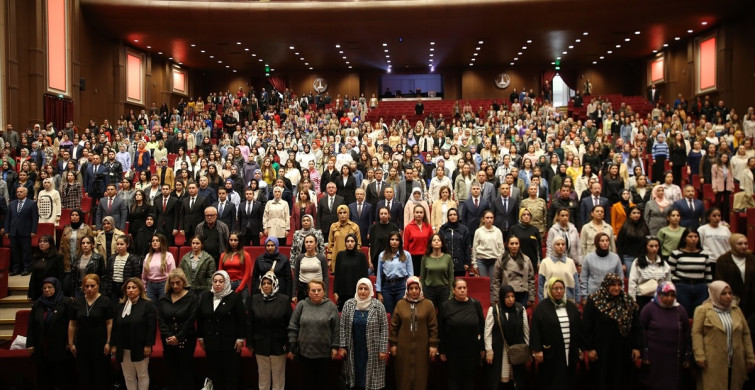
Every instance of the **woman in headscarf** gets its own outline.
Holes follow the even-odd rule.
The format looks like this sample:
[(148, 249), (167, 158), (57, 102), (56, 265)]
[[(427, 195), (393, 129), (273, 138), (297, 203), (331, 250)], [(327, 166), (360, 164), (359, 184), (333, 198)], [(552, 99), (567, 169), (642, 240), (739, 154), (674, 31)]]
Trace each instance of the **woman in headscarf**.
[(31, 275), (29, 280), (27, 297), (31, 300), (36, 300), (40, 298), (42, 291), (43, 281), (49, 277), (53, 277), (59, 280), (63, 278), (64, 274), (63, 256), (56, 250), (54, 241), (52, 236), (48, 235), (43, 235), (39, 238), (38, 245), (39, 252), (35, 257), (31, 269)]
[(302, 376), (307, 382), (307, 388), (315, 390), (330, 390), (330, 360), (335, 359), (338, 353), (339, 341), (339, 316), (337, 308), (327, 297), (327, 291), (322, 280), (312, 280), (309, 284), (309, 294), (308, 298), (298, 302), (291, 317), (288, 327), (288, 339), (292, 349), (288, 354), (289, 359), (297, 358), (303, 368)]
[(627, 189), (621, 189), (617, 202), (613, 204), (610, 211), (611, 215), (610, 216), (611, 225), (613, 229), (614, 237), (618, 236), (620, 230), (629, 215), (629, 209), (635, 205), (632, 201), (631, 192)]
[(261, 294), (256, 294), (247, 300), (247, 324), (249, 324), (246, 340), (249, 351), (255, 356), (258, 369), (259, 385), (260, 389), (284, 390), (285, 386), (286, 353), (290, 352), (288, 346), (287, 329), (292, 313), (292, 309), (289, 297), (283, 293), (279, 293), (278, 279), (273, 272), (268, 271), (262, 277), (259, 287)]
[(38, 223), (52, 223), (57, 227), (59, 223), (62, 209), (60, 193), (54, 188), (53, 179), (51, 178), (45, 178), (42, 183), (42, 187), (35, 196), (40, 214)]
[(755, 368), (755, 355), (747, 321), (738, 305), (734, 302), (732, 288), (724, 281), (715, 281), (709, 284), (709, 299), (695, 309), (694, 321), (692, 328), (692, 345), (695, 361), (701, 370), (701, 374), (698, 378), (698, 389), (707, 390), (741, 389), (747, 379), (747, 373)]
[(667, 281), (659, 284), (651, 303), (646, 305), (641, 311), (639, 319), (640, 325), (643, 331), (643, 363), (641, 371), (640, 382), (647, 390), (678, 390), (689, 387), (681, 386), (684, 382), (683, 369), (688, 367), (690, 326), (686, 310), (676, 302), (676, 288), (673, 283)]
[[(290, 255), (291, 259), (297, 258), (299, 254), (307, 250), (304, 246), (304, 238), (308, 235), (314, 235), (317, 240), (317, 253), (323, 253), (325, 242), (321, 230), (315, 228), (314, 218), (311, 214), (306, 214), (301, 217), (301, 229), (294, 232)], [(295, 264), (291, 265), (295, 267)]]
[[(493, 291), (498, 291), (502, 285), (511, 285), (514, 289), (517, 303), (528, 307), (535, 302), (535, 288), (534, 284), (535, 269), (529, 257), (520, 250), (521, 240), (515, 236), (509, 236), (506, 240), (506, 251), (501, 258), (496, 261), (491, 282), (493, 286)], [(499, 297), (495, 296), (494, 300)]]
[(285, 245), (290, 227), (290, 211), (288, 203), (281, 199), (283, 191), (283, 187), (276, 187), (273, 191), (273, 199), (265, 204), (263, 216), (263, 222), (264, 234), (269, 237), (277, 237), (278, 241)]
[(116, 239), (125, 233), (116, 228), (114, 218), (111, 216), (107, 216), (103, 218), (102, 225), (103, 230), (98, 232), (95, 238), (95, 251), (107, 259), (112, 255), (116, 253), (116, 247), (115, 243)]
[[(94, 233), (90, 226), (84, 222), (84, 218), (85, 214), (80, 209), (75, 209), (71, 211), (71, 223), (64, 228), (59, 244), (60, 252), (63, 257), (64, 271), (67, 273), (72, 272), (72, 262), (81, 251), (81, 241), (84, 236), (94, 237)], [(72, 284), (63, 279), (63, 289), (67, 292), (73, 291), (80, 284)], [(76, 278), (67, 278), (71, 280)]]
[(644, 218), (648, 226), (651, 235), (657, 235), (659, 230), (666, 225), (667, 208), (671, 205), (670, 201), (665, 198), (665, 188), (661, 185), (657, 185), (653, 188), (651, 199), (646, 203), (644, 213)]
[(459, 278), (454, 278), (452, 285), (452, 298), (444, 300), (440, 307), (438, 319), (439, 325), (439, 349), (441, 361), (448, 361), (448, 390), (472, 390), (476, 383), (468, 377), (470, 372), (474, 372), (485, 350), (483, 339), (485, 331), (485, 321), (480, 301), (468, 296), (468, 290), (466, 280)]
[(519, 238), (520, 245), (520, 249), (524, 255), (528, 257), (534, 269), (537, 269), (542, 257), (542, 235), (545, 231), (542, 231), (531, 223), (533, 215), (529, 208), (521, 207), (519, 211), (519, 223), (511, 227), (509, 231), (509, 237), (515, 237)]
[(460, 217), (457, 209), (452, 208), (447, 211), (447, 222), (441, 226), (438, 232), (443, 239), (447, 252), (451, 257), (453, 261), (454, 271), (454, 277), (465, 276), (471, 264), (471, 256), (472, 236), (466, 226), (460, 223)]
[(617, 252), (625, 267), (625, 274), (628, 275), (631, 270), (632, 262), (642, 253), (642, 246), (636, 244), (644, 241), (649, 235), (649, 230), (642, 216), (642, 212), (637, 206), (632, 204), (628, 209), (626, 214), (628, 217), (622, 224), (619, 230), (615, 235)]
[(331, 271), (335, 270), (337, 256), (339, 252), (345, 249), (345, 238), (350, 234), (354, 234), (357, 238), (357, 250), (360, 250), (362, 245), (359, 225), (349, 219), (350, 214), (348, 205), (343, 204), (337, 207), (337, 214), (338, 220), (331, 225), (329, 232), (328, 243), (327, 247), (328, 251), (328, 256)]
[(590, 364), (590, 373), (592, 385), (597, 389), (633, 389), (635, 375), (634, 362), (640, 358), (640, 351), (642, 347), (642, 336), (639, 324), (639, 308), (635, 302), (623, 289), (623, 280), (619, 274), (609, 273), (604, 278), (600, 289), (590, 294), (584, 307), (583, 320), (583, 349), (587, 353)]
[(343, 367), (347, 387), (369, 390), (378, 390), (385, 387), (386, 366), (388, 342), (388, 326), (386, 313), (383, 304), (378, 300), (373, 298), (373, 285), (369, 278), (362, 277), (355, 284), (355, 290), (354, 297), (347, 300), (343, 306), (340, 324), (340, 347), (338, 351), (341, 358), (346, 360)]
[(349, 298), (355, 294), (358, 281), (368, 276), (368, 261), (365, 254), (360, 250), (357, 249), (357, 236), (354, 234), (348, 234), (345, 239), (345, 245), (346, 249), (338, 253), (336, 260), (336, 264), (333, 285), (333, 293), (335, 301), (339, 308), (339, 310), (343, 310), (344, 305)]
[(425, 210), (429, 210), (429, 207), (427, 201), (423, 199), (422, 191), (419, 187), (414, 187), (410, 196), (405, 205), (404, 210), (403, 226), (407, 225), (414, 220), (414, 210), (415, 206), (419, 205), (423, 206)]
[(565, 238), (561, 237), (557, 237), (553, 239), (552, 248), (549, 249), (550, 255), (543, 260), (538, 269), (538, 292), (539, 296), (537, 300), (541, 301), (547, 297), (547, 292), (545, 288), (546, 282), (556, 276), (565, 286), (565, 294), (568, 300), (579, 303), (581, 299), (578, 267), (573, 259), (568, 257)]
[(120, 363), (122, 369), (127, 390), (149, 389), (150, 380), (148, 366), (156, 335), (157, 318), (155, 305), (147, 296), (145, 288), (140, 278), (130, 278), (124, 284), (122, 288), (123, 297), (115, 310), (112, 330), (111, 347), (111, 353), (116, 356), (116, 361)]
[(533, 312), (529, 343), (535, 361), (538, 365), (538, 389), (544, 390), (549, 389), (573, 390), (576, 384), (575, 379), (576, 370), (579, 360), (579, 352), (582, 345), (580, 313), (576, 305), (565, 297), (566, 285), (559, 277), (551, 277), (545, 284), (544, 289), (546, 298), (539, 303)]
[(30, 351), (37, 365), (39, 385), (41, 389), (68, 389), (73, 388), (70, 374), (73, 368), (72, 363), (72, 356), (67, 350), (67, 338), (69, 323), (69, 318), (72, 301), (64, 297), (60, 281), (52, 276), (43, 280), (40, 298), (33, 304), (29, 318), (26, 346)]
[(209, 375), (215, 388), (221, 390), (231, 390), (239, 388), (241, 353), (246, 335), (245, 328), (246, 315), (240, 294), (232, 292), (230, 276), (226, 272), (221, 270), (214, 273), (212, 279), (212, 289), (201, 296), (197, 313), (197, 334), (200, 345), (206, 353), (209, 367)]
[(259, 256), (254, 263), (252, 274), (252, 294), (259, 294), (259, 284), (263, 275), (269, 271), (273, 271), (278, 280), (280, 291), (287, 292), (291, 291), (292, 280), (290, 263), (288, 258), (279, 252), (279, 244), (276, 237), (268, 237), (265, 242), (265, 252)]
[(389, 341), (391, 355), (395, 358), (396, 378), (396, 389), (403, 390), (426, 389), (429, 374), (430, 360), (434, 361), (438, 354), (438, 326), (435, 308), (431, 302), (423, 297), (420, 279), (416, 276), (412, 276), (407, 279), (404, 298), (399, 301), (391, 318), (391, 324)]
[(598, 233), (594, 239), (595, 252), (590, 253), (585, 257), (580, 277), (580, 291), (584, 299), (590, 294), (600, 289), (606, 276), (611, 273), (615, 273), (623, 278), (624, 273), (620, 259), (617, 254), (611, 251), (609, 237), (606, 233)]
[(525, 389), (526, 383), (525, 364), (514, 365), (510, 363), (508, 350), (507, 346), (519, 344), (529, 344), (530, 336), (530, 330), (526, 311), (522, 305), (516, 302), (514, 289), (509, 285), (504, 285), (500, 288), (498, 302), (489, 307), (485, 322), (485, 331), (484, 338), (487, 364), (491, 365), (487, 379), (488, 388), (497, 389), (499, 383), (507, 384), (513, 381), (515, 389)]

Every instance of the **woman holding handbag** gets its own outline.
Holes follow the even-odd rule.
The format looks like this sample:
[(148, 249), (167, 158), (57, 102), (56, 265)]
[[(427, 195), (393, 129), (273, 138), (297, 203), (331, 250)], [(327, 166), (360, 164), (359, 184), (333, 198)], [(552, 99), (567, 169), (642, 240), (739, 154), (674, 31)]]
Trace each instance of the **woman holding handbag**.
[(515, 293), (513, 287), (509, 285), (504, 285), (499, 289), (499, 302), (489, 307), (485, 323), (485, 334), (484, 338), (487, 364), (491, 365), (490, 372), (486, 379), (489, 388), (496, 389), (499, 382), (509, 387), (512, 381), (515, 389), (523, 389), (526, 385), (525, 364), (530, 360), (529, 341), (530, 332), (526, 311), (522, 305), (516, 301)]

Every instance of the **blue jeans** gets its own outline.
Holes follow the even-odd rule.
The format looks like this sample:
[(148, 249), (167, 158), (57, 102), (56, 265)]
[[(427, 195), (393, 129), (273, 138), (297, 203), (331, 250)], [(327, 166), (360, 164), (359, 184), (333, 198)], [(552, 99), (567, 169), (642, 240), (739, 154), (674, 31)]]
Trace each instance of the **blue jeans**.
[(624, 277), (625, 276), (628, 280), (630, 274), (631, 266), (635, 259), (633, 256), (629, 256), (625, 255), (621, 257), (626, 268)]
[(677, 290), (677, 300), (680, 305), (684, 307), (688, 314), (689, 318), (693, 318), (695, 308), (704, 302), (708, 297), (708, 291), (707, 284), (703, 282), (692, 284), (680, 282), (675, 282)]
[(490, 297), (492, 303), (498, 300), (498, 291), (493, 291), (493, 283), (492, 278), (493, 278), (496, 259), (477, 259), (478, 272), (480, 277), (486, 277), (490, 278)]
[[(242, 296), (242, 301), (245, 305), (249, 295), (249, 286), (247, 285), (245, 289), (240, 292), (241, 298)], [(236, 291), (241, 282), (241, 280), (237, 280), (235, 281), (231, 281), (231, 287), (232, 291)]]
[(165, 287), (166, 281), (161, 281), (157, 282), (148, 282), (146, 289), (146, 293), (149, 299), (156, 303), (161, 295), (165, 293)]
[(399, 282), (389, 283), (385, 281), (382, 282), (381, 291), (384, 306), (387, 313), (393, 314), (394, 309), (397, 302), (402, 298), (405, 293), (406, 289), (406, 278), (403, 282)]

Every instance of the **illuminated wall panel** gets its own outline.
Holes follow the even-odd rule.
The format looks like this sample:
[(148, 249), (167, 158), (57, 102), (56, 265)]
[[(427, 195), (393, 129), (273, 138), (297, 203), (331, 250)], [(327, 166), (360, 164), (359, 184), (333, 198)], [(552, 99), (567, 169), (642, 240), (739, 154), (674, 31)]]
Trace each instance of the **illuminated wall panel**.
[(663, 58), (655, 59), (651, 64), (651, 83), (656, 83), (664, 81), (665, 69), (665, 63)]
[(712, 37), (699, 42), (698, 54), (698, 90), (704, 91), (716, 88), (716, 63), (717, 59), (716, 38)]
[(67, 32), (67, 7), (66, 0), (47, 0), (46, 20), (47, 46), (47, 69), (48, 89), (62, 93), (68, 93), (68, 60), (67, 55), (68, 51)]
[(172, 76), (173, 92), (183, 94), (187, 94), (186, 78), (186, 74), (184, 70), (172, 68)]
[(126, 96), (128, 101), (136, 103), (143, 103), (143, 86), (144, 80), (143, 73), (144, 61), (143, 57), (133, 53), (127, 53), (126, 74)]

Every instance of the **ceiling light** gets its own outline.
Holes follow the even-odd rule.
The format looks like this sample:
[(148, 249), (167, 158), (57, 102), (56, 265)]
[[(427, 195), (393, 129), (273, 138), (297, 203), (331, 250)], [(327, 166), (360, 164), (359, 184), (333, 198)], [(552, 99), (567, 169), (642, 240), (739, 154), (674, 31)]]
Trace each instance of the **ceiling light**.
[(382, 43), (382, 46), (385, 47), (387, 46), (387, 43)]
[(600, 56), (599, 59), (603, 60), (605, 57), (604, 56)]
[(146, 45), (147, 49), (151, 49), (152, 47), (148, 45), (147, 47)]
[(430, 45), (435, 45), (435, 42), (430, 42)]
[(571, 45), (567, 47), (570, 49), (573, 49), (574, 47), (575, 46)]
[(265, 65), (266, 67), (270, 65), (266, 63)]
[(479, 42), (478, 40), (478, 44), (482, 45), (484, 43), (481, 39)]
[(251, 56), (256, 57), (257, 56), (256, 53), (252, 53)]
[(384, 49), (384, 53), (385, 51), (386, 53), (390, 51), (388, 49)]
[(474, 58), (471, 59), (472, 63), (473, 62), (477, 60)]
[(236, 73), (238, 71), (235, 69), (234, 68), (233, 73)]
[(183, 63), (181, 62), (179, 62), (179, 65), (183, 65)]
[(349, 69), (352, 69), (352, 66), (348, 66)]
[(309, 70), (313, 70), (313, 67), (309, 67)]
[(586, 36), (590, 34), (587, 32), (583, 32), (583, 36)]
[(212, 55), (211, 55), (208, 57), (212, 59), (215, 57)]
[(200, 50), (201, 53), (205, 53), (205, 50)]
[(388, 62), (390, 65), (391, 61), (392, 60), (387, 60), (387, 64)]
[(512, 66), (516, 64), (513, 62), (510, 63), (511, 67)]
[(434, 48), (430, 48), (431, 53), (433, 50), (434, 52)]
[[(347, 65), (351, 63), (348, 61), (345, 62)], [(305, 63), (305, 65), (308, 65), (308, 63)]]
[(335, 46), (336, 48), (340, 48), (341, 47), (340, 44), (336, 44)]
[(259, 62), (263, 62), (263, 59), (258, 59)]
[(191, 47), (196, 47), (196, 44), (190, 44)]
[(479, 54), (476, 52), (472, 54), (475, 56), (476, 56)]
[(578, 38), (576, 39), (575, 40), (576, 43), (580, 43), (581, 41), (582, 40)]
[(551, 62), (552, 65), (555, 65), (555, 62)]
[(524, 54), (521, 52), (516, 53), (519, 55), (520, 55)]
[(612, 54), (613, 51), (611, 50), (607, 50), (607, 54)]
[(664, 42), (663, 47), (668, 47), (668, 45), (669, 44), (665, 43)]
[(514, 61), (518, 61), (518, 57), (516, 57), (515, 56)]
[(433, 62), (433, 61), (432, 57), (430, 60), (429, 58), (429, 62)]
[(160, 51), (159, 50), (158, 54), (161, 55), (164, 53)]
[(477, 50), (480, 50), (480, 47), (478, 46), (473, 49)]
[(629, 42), (630, 40), (630, 38), (625, 38), (625, 42)]
[(686, 31), (688, 32), (686, 33), (693, 33), (693, 30), (691, 29)]
[(532, 43), (532, 40), (527, 40), (528, 45), (529, 44)]
[[(344, 59), (344, 60), (348, 58), (345, 56), (343, 56), (342, 59)], [(300, 59), (303, 60), (303, 58)]]
[(657, 50), (653, 50), (653, 53), (657, 53), (659, 51)]
[(597, 64), (597, 61), (594, 61), (591, 63), (596, 64)]
[(134, 39), (134, 42), (137, 43), (140, 41), (138, 39)]
[(297, 52), (293, 53), (297, 56), (299, 55), (299, 52)]
[(706, 25), (709, 23), (707, 21), (703, 21), (702, 23), (701, 21), (701, 25), (705, 26)]
[(341, 50), (340, 49), (339, 54), (343, 54), (343, 51)]
[(248, 51), (249, 51), (249, 48), (246, 48), (243, 50)]
[(290, 51), (291, 50), (294, 50), (294, 46), (289, 46)]
[(224, 66), (227, 68), (230, 68), (230, 66), (228, 65)]
[(621, 48), (621, 46), (622, 45), (618, 44), (614, 47), (619, 48)]
[(561, 57), (559, 56), (555, 59), (560, 60), (561, 60)]
[(387, 70), (387, 73), (391, 73), (391, 69), (390, 66)]
[(567, 51), (563, 51), (562, 54), (565, 55), (569, 53)]
[(237, 45), (241, 45), (241, 42), (236, 42)]
[(387, 55), (384, 57), (389, 58), (390, 58), (390, 55)]
[(169, 60), (173, 60), (173, 57), (169, 57)]
[[(304, 61), (304, 58), (302, 57), (298, 58), (302, 61)], [(343, 57), (344, 59), (347, 57)]]
[(680, 37), (676, 37), (674, 38), (676, 41), (680, 40)]
[[(431, 54), (428, 55), (431, 57), (433, 57), (435, 55), (431, 53)], [(476, 52), (475, 54), (477, 54)]]
[(522, 46), (522, 50), (526, 50), (527, 48), (527, 46)]
[(635, 31), (634, 33), (635, 35), (639, 35), (642, 33), (639, 31)]
[(222, 64), (222, 60), (218, 60), (218, 63), (221, 64)]
[(275, 69), (273, 68), (271, 68), (271, 71), (275, 71)]
[(472, 65), (473, 67), (473, 63), (469, 63), (470, 68)]

